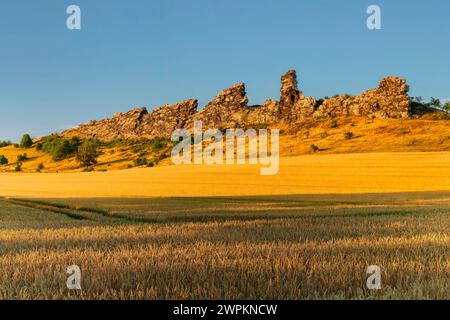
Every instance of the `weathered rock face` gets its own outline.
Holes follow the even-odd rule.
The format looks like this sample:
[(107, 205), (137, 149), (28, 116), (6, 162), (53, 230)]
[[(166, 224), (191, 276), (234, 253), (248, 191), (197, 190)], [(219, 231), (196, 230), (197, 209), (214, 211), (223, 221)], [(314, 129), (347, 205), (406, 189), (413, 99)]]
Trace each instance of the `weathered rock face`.
[(314, 111), (314, 107), (316, 103), (315, 99), (311, 97), (305, 97), (302, 91), (299, 90), (298, 87), (297, 75), (295, 70), (291, 70), (281, 77), (281, 89), (280, 106), (281, 120), (288, 123), (298, 121), (310, 116)]
[(194, 118), (196, 121), (202, 121), (203, 126), (210, 128), (216, 128), (218, 129), (235, 127), (241, 125), (248, 111), (248, 99), (246, 95), (245, 86), (243, 83), (238, 83), (220, 93), (201, 110)]
[(169, 138), (174, 130), (188, 127), (192, 122), (192, 117), (196, 114), (198, 106), (198, 100), (190, 99), (178, 103), (174, 105), (166, 105), (156, 109), (150, 114), (144, 118), (141, 127), (141, 137), (152, 137), (157, 136)]
[(148, 138), (157, 136), (169, 138), (173, 130), (186, 127), (192, 120), (193, 115), (197, 112), (198, 100), (190, 99), (178, 103), (174, 105), (166, 105), (156, 109), (150, 114), (148, 112), (146, 108), (139, 108), (133, 109), (124, 114), (120, 113), (114, 114), (113, 118), (99, 121), (93, 121), (62, 133), (62, 136), (67, 137), (77, 136), (81, 138), (94, 138), (102, 140), (127, 139), (131, 139)]
[(372, 118), (408, 118), (411, 113), (410, 100), (407, 93), (409, 89), (404, 79), (393, 77), (389, 77), (381, 80), (378, 89), (372, 89), (354, 97), (347, 95), (343, 95), (325, 100), (319, 108), (315, 111), (314, 116), (320, 117), (323, 116), (334, 116), (349, 115), (366, 116)]
[(281, 109), (290, 108), (296, 104), (300, 100), (304, 98), (303, 93), (298, 90), (298, 86), (297, 75), (295, 70), (290, 70), (281, 77), (281, 93), (280, 102)]
[(261, 106), (249, 107), (244, 84), (239, 83), (221, 92), (201, 110), (197, 113), (198, 101), (193, 99), (183, 101), (173, 105), (166, 105), (156, 109), (150, 115), (145, 108), (133, 109), (124, 114), (118, 113), (114, 114), (113, 118), (100, 121), (92, 121), (87, 124), (63, 132), (62, 136), (68, 137), (77, 136), (81, 138), (95, 138), (103, 140), (148, 138), (157, 136), (170, 138), (174, 130), (182, 128), (192, 129), (195, 120), (202, 121), (204, 130), (211, 128), (222, 129), (239, 127), (244, 128), (259, 124), (295, 123), (312, 117), (319, 118), (351, 115), (375, 118), (408, 118), (411, 114), (411, 104), (408, 95), (408, 87), (404, 79), (392, 77), (382, 79), (377, 89), (372, 89), (356, 96), (342, 95), (324, 100), (320, 103), (311, 97), (305, 97), (298, 87), (297, 74), (293, 69), (281, 77), (280, 101), (268, 100)]

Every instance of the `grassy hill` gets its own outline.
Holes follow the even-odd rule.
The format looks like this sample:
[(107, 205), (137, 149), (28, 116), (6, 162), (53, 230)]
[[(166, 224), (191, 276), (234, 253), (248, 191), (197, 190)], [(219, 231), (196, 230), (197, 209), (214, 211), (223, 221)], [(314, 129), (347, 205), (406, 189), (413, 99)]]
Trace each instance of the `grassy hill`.
[[(450, 151), (450, 121), (443, 119), (434, 119), (430, 116), (416, 119), (377, 119), (371, 120), (364, 117), (345, 117), (327, 120), (310, 120), (289, 127), (281, 125), (280, 154), (284, 157), (295, 156), (314, 152), (320, 154), (383, 152), (415, 152)], [(156, 147), (153, 141), (114, 141), (107, 143), (100, 143), (99, 148), (100, 154), (97, 165), (93, 166), (93, 170), (98, 171), (127, 169), (138, 166), (170, 165), (170, 141), (165, 141)], [(35, 140), (33, 147), (24, 149), (12, 146), (0, 148), (0, 155), (4, 155), (9, 161), (8, 165), (0, 166), (0, 172), (14, 172), (18, 156), (26, 153), (28, 160), (22, 162), (22, 172), (36, 172), (39, 167), (43, 167), (39, 172), (75, 172), (83, 170), (72, 155), (57, 161), (53, 160), (51, 155), (43, 151), (36, 151), (36, 145), (40, 140)]]

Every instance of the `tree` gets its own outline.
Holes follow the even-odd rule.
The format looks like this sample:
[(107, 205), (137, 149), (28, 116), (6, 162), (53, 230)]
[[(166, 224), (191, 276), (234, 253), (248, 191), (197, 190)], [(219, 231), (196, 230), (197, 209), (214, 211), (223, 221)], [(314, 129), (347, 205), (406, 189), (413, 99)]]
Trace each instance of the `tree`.
[(431, 97), (430, 105), (438, 109), (440, 109), (442, 107), (440, 99), (435, 98)]
[(85, 141), (78, 149), (76, 156), (76, 160), (80, 163), (81, 166), (88, 167), (97, 163), (97, 158), (99, 155), (97, 151), (97, 147), (95, 143), (89, 141)]
[(0, 155), (0, 165), (7, 165), (9, 162), (7, 158), (3, 155)]
[(446, 102), (444, 106), (444, 109), (448, 112), (450, 112), (450, 102)]
[(20, 146), (22, 148), (29, 148), (31, 147), (33, 143), (31, 138), (29, 134), (24, 134), (21, 141)]

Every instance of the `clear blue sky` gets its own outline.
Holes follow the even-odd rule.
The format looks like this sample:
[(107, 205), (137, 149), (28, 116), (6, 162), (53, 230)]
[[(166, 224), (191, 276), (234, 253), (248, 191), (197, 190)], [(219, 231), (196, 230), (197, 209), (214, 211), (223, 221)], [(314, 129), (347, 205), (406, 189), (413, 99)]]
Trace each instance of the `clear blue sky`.
[[(237, 82), (245, 82), (251, 105), (261, 103), (268, 98), (279, 98), (279, 79), (282, 73), (292, 68), (298, 71), (301, 88), (305, 94), (318, 97), (345, 92), (355, 94), (375, 86), (381, 77), (391, 75), (407, 77), (411, 87), (411, 95), (450, 98), (450, 2), (446, 0), (413, 1), (409, 0), (341, 0), (269, 0), (72, 0), (1, 0), (0, 6), (0, 138), (17, 140), (25, 131), (36, 137), (64, 129), (92, 119), (100, 119), (136, 106), (154, 107), (188, 98), (198, 98), (202, 106), (223, 89)], [(366, 27), (366, 9), (372, 3), (382, 7), (382, 31), (369, 31)], [(82, 31), (66, 30), (66, 7), (72, 4), (80, 5), (82, 12)]]

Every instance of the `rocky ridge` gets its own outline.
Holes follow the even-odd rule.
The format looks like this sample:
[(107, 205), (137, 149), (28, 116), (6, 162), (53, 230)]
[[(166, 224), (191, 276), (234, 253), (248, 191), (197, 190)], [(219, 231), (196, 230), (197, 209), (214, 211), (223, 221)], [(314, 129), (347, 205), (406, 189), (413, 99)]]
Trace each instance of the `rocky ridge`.
[(150, 138), (155, 136), (169, 138), (174, 130), (183, 128), (191, 129), (195, 120), (202, 120), (204, 129), (212, 128), (223, 129), (235, 127), (245, 128), (254, 125), (263, 124), (268, 125), (297, 123), (309, 118), (326, 118), (340, 116), (363, 116), (371, 118), (407, 118), (411, 116), (411, 105), (406, 80), (398, 77), (388, 77), (381, 80), (378, 88), (369, 90), (357, 96), (341, 95), (326, 100), (317, 100), (311, 97), (305, 97), (298, 87), (297, 73), (292, 69), (282, 76), (281, 81), (280, 99), (277, 101), (272, 99), (259, 106), (249, 107), (244, 83), (239, 83), (221, 92), (201, 110), (197, 111), (199, 102), (193, 98), (171, 105), (166, 105), (155, 109), (150, 113), (144, 108), (137, 108), (124, 113), (116, 113), (112, 118), (99, 121), (92, 121), (61, 133), (63, 137), (95, 138), (102, 140)]

